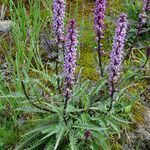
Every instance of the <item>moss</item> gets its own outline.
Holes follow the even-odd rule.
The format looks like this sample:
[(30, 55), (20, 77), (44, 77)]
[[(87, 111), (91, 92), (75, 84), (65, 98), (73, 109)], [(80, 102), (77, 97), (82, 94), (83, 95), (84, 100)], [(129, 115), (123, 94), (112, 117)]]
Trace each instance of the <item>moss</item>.
[(135, 123), (138, 124), (145, 124), (145, 120), (144, 115), (146, 111), (146, 108), (140, 103), (138, 102), (134, 104), (132, 110), (132, 117)]
[(93, 68), (84, 68), (82, 72), (82, 77), (86, 79), (89, 79), (97, 81), (99, 79), (99, 75), (97, 74)]
[(96, 71), (96, 67), (95, 60), (93, 54), (93, 53), (88, 47), (84, 47), (84, 49), (85, 50), (81, 51), (81, 55), (79, 60), (78, 63), (80, 67), (83, 67), (82, 76), (85, 78), (89, 79), (98, 80), (99, 76), (99, 75)]
[(3, 129), (4, 128), (0, 128), (0, 139), (3, 139), (5, 145), (8, 145), (6, 146), (11, 145), (9, 146), (13, 145), (18, 142), (19, 136), (18, 138), (18, 133), (15, 132), (15, 131)]
[(121, 144), (117, 143), (114, 143), (112, 146), (112, 150), (123, 150), (123, 146), (122, 148)]

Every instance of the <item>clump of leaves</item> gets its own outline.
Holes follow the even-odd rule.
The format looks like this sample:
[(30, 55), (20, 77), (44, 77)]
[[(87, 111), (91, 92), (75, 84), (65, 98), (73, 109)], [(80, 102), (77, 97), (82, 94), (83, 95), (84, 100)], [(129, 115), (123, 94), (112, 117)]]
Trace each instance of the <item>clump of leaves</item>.
[[(135, 99), (133, 101), (123, 102), (126, 96), (126, 93), (123, 97), (123, 93), (128, 89), (127, 87), (119, 91), (120, 92), (114, 96), (120, 101), (117, 101), (111, 111), (109, 113), (108, 110), (110, 99), (106, 91), (107, 87), (106, 79), (101, 80), (96, 83), (93, 83), (89, 80), (80, 82), (82, 81), (79, 77), (75, 84), (72, 101), (71, 99), (66, 110), (66, 120), (64, 120), (63, 112), (64, 110), (63, 101), (63, 97), (58, 94), (56, 95), (51, 93), (50, 100), (41, 102), (37, 101), (37, 98), (40, 95), (38, 91), (35, 91), (37, 97), (31, 97), (26, 95), (26, 91), (24, 91), (24, 95), (27, 96), (28, 101), (22, 102), (28, 107), (21, 107), (17, 109), (31, 112), (35, 113), (36, 111), (42, 117), (38, 122), (38, 126), (27, 133), (23, 137), (20, 144), (17, 148), (18, 150), (25, 149), (33, 149), (38, 148), (42, 146), (44, 150), (54, 149), (52, 150), (61, 149), (70, 149), (75, 150), (84, 148), (94, 150), (101, 147), (103, 149), (111, 149), (110, 141), (112, 136), (117, 135), (120, 139), (123, 129), (127, 128), (130, 121), (130, 112), (132, 103), (134, 103)], [(29, 104), (34, 104), (34, 108), (30, 108)], [(30, 78), (27, 83), (31, 83)], [(101, 97), (98, 96), (101, 92)]]

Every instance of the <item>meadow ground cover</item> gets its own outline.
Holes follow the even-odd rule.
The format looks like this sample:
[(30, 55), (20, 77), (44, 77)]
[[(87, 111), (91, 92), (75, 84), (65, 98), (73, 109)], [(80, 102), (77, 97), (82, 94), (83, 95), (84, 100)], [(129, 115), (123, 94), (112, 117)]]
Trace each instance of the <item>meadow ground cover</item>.
[[(150, 0), (122, 0), (94, 0), (96, 1), (86, 0), (28, 0), (22, 1), (5, 0), (0, 2), (1, 6), (0, 21), (0, 108), (0, 150), (26, 150), (102, 150), (145, 149), (150, 149), (150, 104), (150, 86), (150, 60)], [(8, 26), (4, 25), (9, 20)]]

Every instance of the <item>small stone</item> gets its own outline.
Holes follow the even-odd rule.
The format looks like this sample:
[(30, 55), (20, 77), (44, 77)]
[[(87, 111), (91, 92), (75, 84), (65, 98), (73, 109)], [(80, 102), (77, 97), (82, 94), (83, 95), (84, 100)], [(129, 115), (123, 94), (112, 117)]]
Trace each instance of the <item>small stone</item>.
[(0, 21), (0, 32), (9, 32), (10, 31), (12, 26), (12, 22), (8, 20), (4, 20)]

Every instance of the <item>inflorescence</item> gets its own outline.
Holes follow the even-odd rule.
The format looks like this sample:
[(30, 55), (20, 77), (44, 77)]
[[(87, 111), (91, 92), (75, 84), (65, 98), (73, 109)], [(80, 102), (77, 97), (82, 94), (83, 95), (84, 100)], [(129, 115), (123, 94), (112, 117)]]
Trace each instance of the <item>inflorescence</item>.
[(76, 67), (76, 57), (77, 45), (78, 41), (77, 40), (77, 36), (76, 23), (74, 19), (70, 21), (68, 26), (66, 40), (65, 44), (64, 57), (64, 73), (66, 81), (65, 82), (65, 97), (67, 97), (67, 99), (70, 99), (72, 94), (72, 87), (74, 83), (74, 75)]
[(104, 25), (104, 21), (106, 9), (106, 0), (96, 0), (95, 4), (94, 17), (94, 27), (96, 35), (96, 40), (98, 45), (97, 49), (99, 60), (99, 66), (101, 71), (101, 75), (103, 78), (103, 70), (102, 63), (101, 54), (102, 56), (101, 47), (102, 47), (101, 40), (102, 39), (104, 34), (103, 31)]
[(150, 10), (150, 0), (143, 0), (142, 14), (141, 12), (139, 15), (139, 23), (138, 28), (139, 30), (143, 28), (142, 27), (146, 24), (147, 18), (147, 14)]
[(109, 68), (109, 80), (108, 78), (109, 86), (109, 92), (112, 97), (114, 92), (115, 92), (114, 85), (117, 81), (120, 74), (121, 66), (122, 68), (123, 51), (125, 41), (127, 32), (128, 25), (127, 16), (126, 14), (123, 14), (119, 17), (118, 22), (116, 26), (115, 36), (114, 37), (112, 50), (110, 56), (111, 60)]
[(96, 38), (98, 42), (102, 37), (103, 39), (103, 33), (104, 35), (103, 31), (104, 25), (104, 21), (106, 9), (106, 0), (96, 0), (95, 6), (94, 17), (94, 27), (96, 34), (97, 37)]
[(60, 46), (60, 43), (64, 41), (64, 25), (65, 9), (65, 1), (63, 0), (54, 0), (53, 5), (53, 30), (55, 33), (56, 37), (56, 41)]
[(142, 8), (143, 12), (149, 12), (150, 10), (150, 0), (143, 0), (143, 7)]

